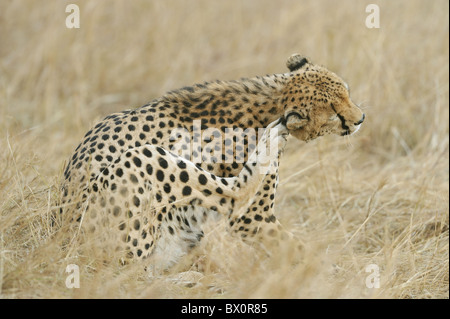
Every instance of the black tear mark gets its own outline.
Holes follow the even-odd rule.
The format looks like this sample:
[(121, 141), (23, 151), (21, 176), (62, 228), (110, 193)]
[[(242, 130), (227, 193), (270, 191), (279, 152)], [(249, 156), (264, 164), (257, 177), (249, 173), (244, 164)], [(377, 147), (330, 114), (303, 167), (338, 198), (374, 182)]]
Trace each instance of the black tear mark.
[(344, 129), (346, 131), (344, 135), (347, 135), (349, 132), (350, 128), (345, 124), (345, 120), (344, 116), (343, 116), (337, 112), (332, 102), (331, 105), (331, 106), (333, 110), (336, 114), (340, 120), (341, 121), (341, 125), (342, 129)]

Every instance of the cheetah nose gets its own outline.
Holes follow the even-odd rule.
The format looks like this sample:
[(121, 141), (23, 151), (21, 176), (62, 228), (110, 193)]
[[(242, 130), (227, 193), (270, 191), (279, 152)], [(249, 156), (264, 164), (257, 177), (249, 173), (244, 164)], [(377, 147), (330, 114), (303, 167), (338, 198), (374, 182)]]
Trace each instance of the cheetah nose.
[(365, 118), (365, 114), (363, 113), (362, 117), (359, 121), (354, 124), (355, 126), (359, 125), (363, 123)]

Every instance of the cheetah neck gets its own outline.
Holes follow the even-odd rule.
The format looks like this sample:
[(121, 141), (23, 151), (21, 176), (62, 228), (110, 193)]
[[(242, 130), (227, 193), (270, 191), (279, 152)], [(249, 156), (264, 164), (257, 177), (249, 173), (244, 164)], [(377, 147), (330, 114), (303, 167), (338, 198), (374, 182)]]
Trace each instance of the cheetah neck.
[(243, 127), (265, 127), (270, 123), (283, 115), (283, 106), (281, 102), (282, 96), (285, 89), (291, 76), (291, 72), (284, 74), (275, 74), (250, 78), (244, 78), (239, 80), (206, 82), (202, 84), (198, 84), (167, 93), (163, 98), (167, 101), (178, 106), (183, 114), (189, 114), (192, 119), (219, 117), (227, 117), (227, 122), (221, 124), (231, 123)]

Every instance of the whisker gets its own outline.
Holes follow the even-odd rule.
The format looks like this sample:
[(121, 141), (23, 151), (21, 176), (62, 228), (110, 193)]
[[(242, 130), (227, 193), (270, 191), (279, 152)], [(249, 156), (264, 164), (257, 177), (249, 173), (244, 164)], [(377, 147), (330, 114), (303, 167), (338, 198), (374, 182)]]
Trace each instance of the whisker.
[(367, 102), (365, 101), (362, 102), (356, 105), (360, 108), (360, 109), (365, 110), (369, 108), (371, 108), (371, 106), (369, 105), (365, 105), (363, 104)]
[(345, 137), (345, 141), (347, 149), (349, 150), (354, 149), (354, 146), (351, 139), (352, 139), (350, 135), (346, 135)]

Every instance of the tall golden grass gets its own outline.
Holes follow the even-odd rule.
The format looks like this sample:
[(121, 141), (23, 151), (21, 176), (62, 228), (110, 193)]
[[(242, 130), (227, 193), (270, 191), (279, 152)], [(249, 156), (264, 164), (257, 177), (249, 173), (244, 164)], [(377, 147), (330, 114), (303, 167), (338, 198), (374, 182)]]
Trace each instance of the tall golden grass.
[[(0, 2), (0, 297), (11, 298), (342, 298), (448, 298), (449, 237), (449, 5), (447, 0), (377, 1), (381, 16), (379, 29), (366, 28), (365, 2), (348, 0), (338, 1), (241, 0), (221, 1), (124, 1), (46, 1), (18, 0)], [(289, 251), (285, 251), (275, 258), (267, 258), (228, 234), (223, 223), (209, 225), (201, 245), (165, 276), (149, 279), (139, 265), (124, 266), (96, 263), (93, 255), (68, 256), (60, 247), (47, 221), (57, 197), (63, 165), (87, 129), (97, 120), (112, 112), (140, 106), (169, 90), (197, 82), (285, 72), (286, 57), (296, 52), (309, 56), (313, 62), (325, 65), (349, 82), (353, 100), (361, 105), (367, 117), (361, 130), (350, 138), (326, 137), (307, 144), (291, 139), (281, 164), (281, 181), (276, 200), (276, 213), (282, 223), (307, 244), (301, 263), (291, 267)], [(178, 272), (194, 268), (200, 272), (199, 285), (189, 288), (175, 282)], [(65, 6), (70, 3), (78, 4), (81, 12), (80, 29), (67, 29)], [(66, 288), (66, 265), (74, 263), (81, 267), (81, 288)], [(366, 266), (376, 264), (380, 271), (380, 288), (368, 288)]]

